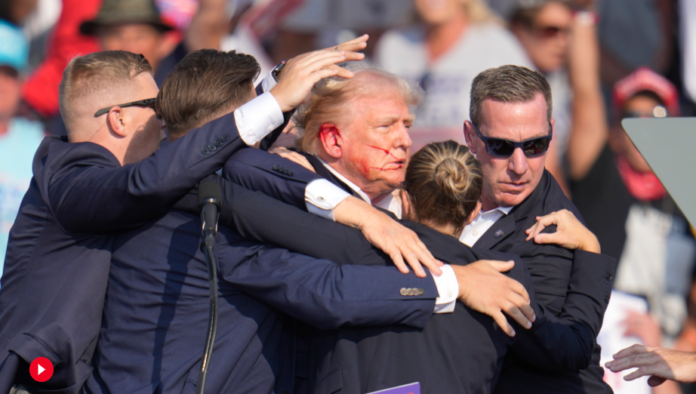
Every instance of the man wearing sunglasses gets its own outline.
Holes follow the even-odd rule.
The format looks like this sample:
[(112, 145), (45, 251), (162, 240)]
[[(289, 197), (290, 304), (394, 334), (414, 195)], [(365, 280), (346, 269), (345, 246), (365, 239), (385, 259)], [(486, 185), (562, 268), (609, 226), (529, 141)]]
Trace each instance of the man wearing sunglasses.
[[(585, 313), (586, 320), (596, 336), (601, 326), (603, 313), (608, 303), (616, 261), (612, 258), (578, 249), (574, 251), (552, 244), (541, 244), (527, 238), (526, 230), (536, 224), (536, 218), (565, 209), (581, 217), (574, 205), (567, 198), (553, 177), (545, 168), (546, 153), (553, 135), (552, 102), (549, 84), (540, 73), (519, 66), (504, 66), (483, 71), (474, 80), (471, 93), (470, 121), (464, 122), (464, 133), (468, 145), (481, 163), (483, 177), (482, 208), (475, 220), (464, 228), (460, 241), (475, 248), (504, 251), (520, 255), (531, 272), (539, 302), (551, 313), (558, 315), (565, 313), (566, 294), (582, 283), (586, 285), (592, 283), (603, 297), (597, 297), (594, 313)], [(579, 371), (548, 371), (532, 367), (509, 355), (495, 392), (538, 393), (610, 393), (611, 389), (603, 382), (603, 371), (599, 365), (600, 348), (596, 347), (589, 367)], [(556, 230), (554, 225), (544, 232), (552, 232)]]

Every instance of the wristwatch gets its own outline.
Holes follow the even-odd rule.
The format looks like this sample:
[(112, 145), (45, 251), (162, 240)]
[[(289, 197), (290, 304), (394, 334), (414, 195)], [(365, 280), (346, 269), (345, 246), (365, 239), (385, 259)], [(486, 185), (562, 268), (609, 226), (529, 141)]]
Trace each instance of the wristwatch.
[(286, 60), (282, 60), (281, 62), (277, 64), (271, 72), (271, 74), (275, 80), (277, 83), (278, 81), (278, 76), (282, 70), (285, 66), (287, 62)]

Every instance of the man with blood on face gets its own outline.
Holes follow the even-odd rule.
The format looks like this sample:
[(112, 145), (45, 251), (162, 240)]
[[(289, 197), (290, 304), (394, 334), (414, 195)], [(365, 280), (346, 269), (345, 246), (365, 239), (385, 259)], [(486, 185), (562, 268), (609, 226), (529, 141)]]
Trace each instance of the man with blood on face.
[(352, 107), (350, 113), (341, 115), (335, 123), (323, 123), (319, 130), (319, 140), (322, 148), (317, 151), (318, 157), (355, 184), (368, 195), (375, 204), (380, 201), (403, 183), (409, 156), (409, 149), (412, 144), (408, 132), (414, 118), (409, 109), (407, 100), (399, 89), (386, 76), (376, 72), (363, 72), (356, 75), (356, 82), (361, 84), (358, 94), (345, 105)]

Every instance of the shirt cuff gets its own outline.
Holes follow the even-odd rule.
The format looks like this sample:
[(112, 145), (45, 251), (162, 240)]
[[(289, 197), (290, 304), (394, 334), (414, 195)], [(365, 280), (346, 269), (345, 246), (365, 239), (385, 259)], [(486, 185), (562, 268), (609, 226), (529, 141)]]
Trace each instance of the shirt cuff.
[(271, 93), (264, 93), (238, 108), (234, 113), (235, 120), (239, 134), (242, 140), (250, 147), (260, 141), (275, 129), (283, 124), (284, 120), (282, 111), (279, 105)]
[(270, 92), (270, 90), (274, 88), (277, 84), (277, 82), (271, 73), (270, 73), (262, 80), (261, 85), (264, 93)]
[(453, 313), (459, 292), (459, 287), (457, 279), (453, 269), (449, 264), (445, 264), (444, 266), (440, 267), (442, 271), (442, 275), (438, 276), (433, 275), (433, 276), (439, 295), (436, 301), (434, 313), (438, 314), (447, 313)]
[(325, 179), (320, 179), (312, 181), (308, 184), (305, 190), (305, 199), (308, 212), (327, 219), (335, 220), (333, 211), (337, 205), (351, 195), (342, 189)]

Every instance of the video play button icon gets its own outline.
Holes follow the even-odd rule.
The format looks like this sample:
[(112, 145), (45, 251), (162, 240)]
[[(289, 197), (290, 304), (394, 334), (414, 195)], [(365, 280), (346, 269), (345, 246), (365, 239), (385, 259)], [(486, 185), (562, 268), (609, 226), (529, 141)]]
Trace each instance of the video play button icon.
[(45, 382), (51, 378), (54, 372), (54, 368), (51, 362), (47, 358), (43, 357), (39, 357), (34, 359), (30, 365), (30, 374), (33, 379), (38, 382)]

